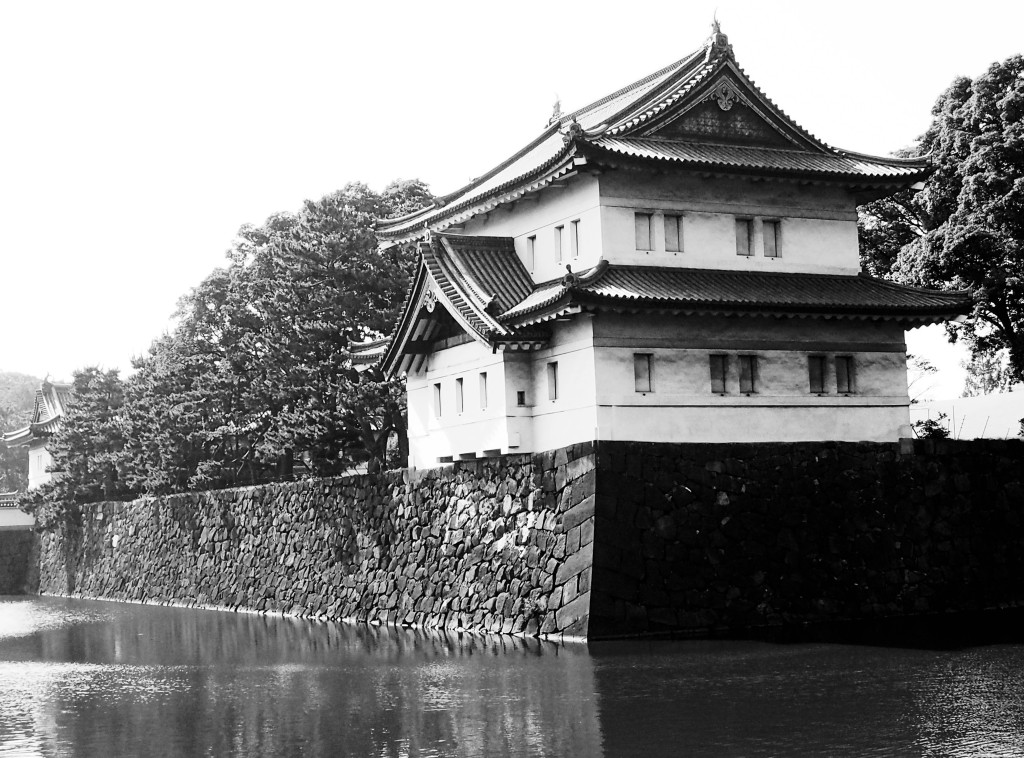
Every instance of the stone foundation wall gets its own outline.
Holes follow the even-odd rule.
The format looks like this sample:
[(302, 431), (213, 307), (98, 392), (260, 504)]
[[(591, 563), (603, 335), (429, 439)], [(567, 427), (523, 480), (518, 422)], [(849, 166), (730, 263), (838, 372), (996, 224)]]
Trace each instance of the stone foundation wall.
[(587, 635), (595, 475), (593, 445), (585, 444), (549, 453), (457, 463), (451, 468), (417, 473), (395, 472), (209, 492), (90, 506), (81, 528), (67, 528), (41, 537), (41, 592), (50, 594), (288, 613), (318, 618), (534, 634)]
[(38, 544), (36, 533), (30, 529), (0, 529), (0, 595), (33, 594), (38, 590)]
[(590, 631), (595, 636), (675, 631), (736, 630), (778, 625), (877, 619), (921, 614), (973, 611), (1024, 604), (1024, 442), (1012, 441), (905, 441), (903, 449), (892, 443), (705, 444), (600, 443)]
[(542, 454), (480, 460), (413, 475), (402, 472), (264, 486), (91, 506), (83, 526), (41, 535), (41, 592), (88, 597), (281, 612), (319, 618), (514, 633), (601, 637), (681, 631), (694, 634), (772, 626), (882, 618), (1024, 606), (1024, 443), (1017, 441), (921, 442), (905, 447), (883, 443), (717, 444), (588, 443)]

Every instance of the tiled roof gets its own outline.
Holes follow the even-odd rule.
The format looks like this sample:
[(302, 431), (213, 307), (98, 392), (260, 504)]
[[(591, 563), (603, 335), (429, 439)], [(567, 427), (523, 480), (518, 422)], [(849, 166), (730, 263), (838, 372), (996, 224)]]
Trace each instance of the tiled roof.
[(385, 370), (392, 371), (401, 363), (406, 344), (417, 334), (420, 341), (434, 339), (431, 327), (422, 328), (416, 324), (421, 318), (420, 312), (428, 292), (436, 292), (438, 298), (445, 300), (445, 307), (476, 339), (489, 344), (511, 340), (521, 342), (536, 342), (546, 336), (533, 327), (520, 328), (514, 331), (500, 322), (495, 315), (512, 307), (530, 294), (533, 287), (532, 279), (516, 254), (512, 238), (434, 234), (428, 242), (420, 243), (421, 262), (401, 316), (382, 359)]
[(841, 176), (875, 178), (902, 178), (923, 175), (923, 170), (919, 160), (884, 159), (837, 151), (830, 153), (815, 153), (766, 147), (685, 142), (656, 139), (632, 139), (598, 138), (591, 142), (595, 147), (611, 152), (638, 158), (673, 161), (700, 167), (724, 167), (749, 170), (776, 170), (788, 172), (809, 172)]
[[(836, 149), (817, 139), (791, 119), (754, 84), (736, 62), (725, 35), (715, 34), (697, 51), (664, 68), (585, 107), (559, 117), (532, 142), (503, 163), (457, 191), (438, 199), (433, 205), (401, 218), (381, 221), (377, 234), (383, 239), (413, 238), (428, 228), (437, 231), (535, 191), (571, 172), (583, 157), (624, 155), (636, 160), (672, 161), (684, 168), (800, 176), (823, 180), (903, 186), (926, 176), (926, 161), (868, 156)], [(724, 117), (742, 116), (743, 121), (733, 123), (727, 135), (709, 114), (700, 112), (701, 106), (730, 112)], [(728, 102), (710, 107), (724, 86)]]
[(7, 446), (25, 444), (36, 437), (50, 434), (56, 431), (70, 403), (72, 395), (72, 384), (44, 381), (35, 394), (34, 405), (29, 425), (23, 428), (4, 434), (1, 439)]
[(465, 278), (484, 300), (494, 299), (493, 311), (500, 313), (510, 308), (529, 295), (533, 288), (533, 281), (516, 254), (513, 238), (507, 237), (479, 237), (459, 235), (441, 235), (440, 239)]
[(659, 307), (719, 311), (768, 311), (794, 313), (826, 313), (916, 317), (939, 320), (969, 311), (971, 298), (964, 292), (941, 292), (908, 287), (862, 275), (838, 275), (602, 265), (582, 275), (579, 283), (572, 287), (561, 281), (539, 285), (529, 298), (501, 315), (504, 323), (530, 323), (544, 313), (574, 303), (602, 304), (620, 307)]
[(385, 339), (369, 340), (359, 343), (351, 343), (348, 347), (348, 356), (353, 366), (360, 367), (373, 365), (377, 363), (386, 351), (389, 341), (386, 337)]

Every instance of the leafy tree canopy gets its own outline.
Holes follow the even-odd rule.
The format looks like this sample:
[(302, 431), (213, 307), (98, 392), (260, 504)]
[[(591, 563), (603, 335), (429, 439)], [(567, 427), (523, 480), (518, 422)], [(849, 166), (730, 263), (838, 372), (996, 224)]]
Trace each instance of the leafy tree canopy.
[(404, 392), (375, 371), (355, 372), (348, 359), (349, 343), (387, 335), (397, 319), (414, 261), (413, 250), (396, 247), (380, 250), (372, 227), (376, 218), (408, 213), (432, 199), (426, 185), (418, 181), (398, 181), (379, 194), (362, 184), (351, 184), (316, 201), (307, 201), (298, 213), (279, 213), (260, 226), (244, 225), (227, 254), (228, 265), (214, 272), (180, 302), (176, 329), (158, 341), (136, 363), (137, 372), (126, 391), (126, 479), (134, 488), (153, 493), (226, 486), (287, 476), (293, 460), (301, 460), (308, 474), (329, 475), (367, 458), (385, 462), (388, 438), (404, 432)]
[(35, 514), (39, 525), (44, 527), (60, 519), (78, 519), (82, 505), (112, 499), (122, 499), (132, 494), (121, 478), (119, 468), (125, 443), (121, 421), (121, 413), (124, 403), (124, 385), (116, 370), (106, 371), (93, 367), (75, 372), (69, 405), (58, 430), (50, 436), (47, 447), (52, 459), (50, 470), (53, 475), (52, 480), (22, 496), (21, 505), (24, 510)]
[[(41, 384), (41, 379), (29, 375), (12, 372), (0, 372), (0, 433), (13, 431), (23, 427), (28, 423), (34, 404), (35, 392)], [(19, 446), (8, 448), (0, 442), (0, 492), (20, 491), (26, 489), (28, 484), (28, 452), (26, 447)]]
[(861, 249), (864, 266), (871, 272), (914, 285), (970, 291), (976, 300), (972, 319), (964, 324), (949, 324), (951, 338), (964, 340), (975, 354), (990, 355), (1006, 349), (1012, 378), (1024, 381), (1024, 57), (1018, 55), (993, 65), (978, 79), (959, 78), (941, 95), (932, 111), (933, 123), (910, 153), (928, 156), (935, 170), (917, 195), (906, 191), (861, 208)]

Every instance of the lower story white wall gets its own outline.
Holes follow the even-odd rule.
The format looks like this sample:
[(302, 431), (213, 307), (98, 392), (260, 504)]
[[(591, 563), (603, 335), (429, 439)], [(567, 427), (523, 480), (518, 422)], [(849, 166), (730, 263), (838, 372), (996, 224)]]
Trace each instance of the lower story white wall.
[(703, 406), (694, 405), (683, 407), (648, 406), (644, 407), (603, 406), (598, 409), (598, 439), (661, 442), (759, 442), (770, 441), (789, 442), (822, 440), (887, 442), (909, 435), (907, 406), (900, 405), (801, 406), (785, 405)]

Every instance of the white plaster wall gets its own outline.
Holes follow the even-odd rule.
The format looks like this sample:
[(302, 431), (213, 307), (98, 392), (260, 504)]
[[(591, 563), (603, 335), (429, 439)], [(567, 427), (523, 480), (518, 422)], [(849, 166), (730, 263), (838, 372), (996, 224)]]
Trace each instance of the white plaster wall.
[[(895, 440), (908, 434), (908, 404), (905, 344), (900, 326), (884, 322), (708, 317), (647, 317), (642, 325), (625, 316), (601, 313), (594, 321), (599, 439), (662, 441), (694, 441)], [(854, 393), (839, 395), (835, 384), (834, 357), (852, 356), (854, 364)], [(757, 356), (758, 376), (754, 394), (739, 393), (739, 355)], [(640, 393), (635, 390), (634, 354), (652, 354), (652, 392)], [(712, 394), (709, 355), (727, 354), (726, 395)], [(810, 393), (808, 357), (826, 356), (825, 393)]]
[[(856, 202), (850, 194), (839, 188), (739, 178), (702, 178), (691, 174), (665, 175), (620, 171), (600, 176), (601, 223), (604, 255), (610, 262), (622, 264), (765, 271), (836, 273), (853, 274), (860, 270), (856, 221)], [(665, 251), (664, 214), (682, 214), (684, 230), (683, 251), (678, 253)], [(640, 212), (653, 214), (654, 251), (636, 251), (634, 214)], [(736, 252), (735, 219), (750, 218), (754, 226), (753, 256), (739, 256)], [(780, 258), (764, 257), (763, 224), (766, 219), (780, 222)]]
[[(593, 346), (593, 319), (586, 316), (554, 324), (553, 337), (549, 348), (532, 355), (532, 381), (534, 389), (533, 418), (533, 442), (537, 451), (548, 450), (577, 442), (595, 438), (597, 419), (595, 401), (596, 393), (595, 350)], [(552, 362), (558, 362), (559, 391), (557, 400), (550, 400), (548, 394), (548, 365)]]
[(602, 406), (598, 412), (600, 439), (666, 442), (740, 442), (833, 440), (838, 441), (894, 441), (908, 434), (907, 406), (853, 406), (839, 410), (835, 407), (732, 405), (730, 406), (642, 407)]
[[(509, 447), (510, 424), (505, 411), (506, 388), (502, 354), (494, 354), (485, 346), (475, 341), (434, 352), (428, 356), (425, 366), (407, 377), (410, 457), (409, 466), (420, 468), (434, 466), (442, 459), (485, 455), (495, 452), (516, 452)], [(456, 411), (456, 377), (463, 377), (464, 403), (462, 414)], [(479, 377), (481, 372), (487, 372), (487, 408), (481, 408)], [(434, 383), (441, 383), (442, 413), (438, 418), (434, 410)]]
[(47, 471), (48, 467), (52, 464), (52, 458), (45, 445), (45, 441), (35, 441), (30, 445), (29, 452), (29, 490), (46, 483), (52, 479), (52, 474)]
[[(517, 253), (532, 275), (535, 282), (543, 282), (565, 275), (565, 264), (570, 264), (575, 272), (595, 265), (602, 255), (601, 214), (597, 177), (587, 174), (578, 174), (566, 180), (563, 187), (546, 189), (514, 204), (472, 218), (460, 233), (479, 236), (501, 236), (514, 238)], [(570, 225), (573, 220), (579, 220), (579, 256), (573, 259), (570, 247)], [(555, 226), (563, 225), (563, 258), (560, 264), (555, 255)], [(527, 258), (527, 238), (536, 235), (535, 262), (531, 270)]]

